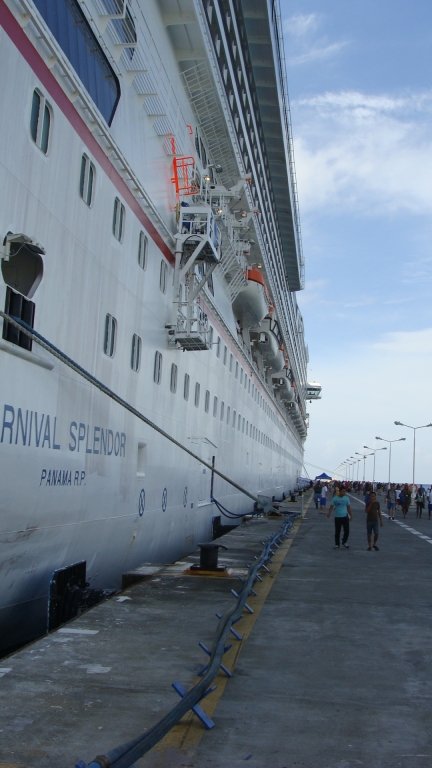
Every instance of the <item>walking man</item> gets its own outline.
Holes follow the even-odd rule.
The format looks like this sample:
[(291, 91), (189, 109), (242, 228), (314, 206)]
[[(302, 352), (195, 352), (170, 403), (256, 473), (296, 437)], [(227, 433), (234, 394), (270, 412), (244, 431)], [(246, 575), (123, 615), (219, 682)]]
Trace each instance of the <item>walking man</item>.
[(425, 494), (425, 490), (423, 486), (421, 484), (420, 486), (415, 497), (416, 505), (416, 517), (421, 519), (422, 515), (422, 511), (424, 507)]
[(335, 549), (340, 549), (340, 536), (341, 530), (343, 527), (343, 532), (342, 545), (346, 548), (350, 548), (347, 543), (349, 535), (349, 521), (353, 519), (352, 513), (348, 497), (347, 497), (345, 488), (341, 487), (339, 490), (339, 495), (333, 497), (327, 516), (329, 519), (333, 510), (335, 511)]
[(321, 496), (321, 483), (317, 482), (314, 487), (314, 494), (313, 499), (317, 510), (319, 507), (320, 500)]
[(321, 510), (320, 508), (320, 513), (324, 513), (325, 515), (326, 499), (328, 491), (328, 490), (326, 485), (324, 485), (321, 490), (320, 504)]
[[(383, 524), (379, 501), (378, 503), (376, 499), (376, 494), (372, 492), (370, 495), (370, 499), (365, 508), (367, 519), (367, 531), (368, 551), (371, 551), (372, 545), (374, 550), (379, 551), (377, 544), (379, 533), (379, 525), (381, 528)], [(372, 533), (374, 536), (373, 545), (372, 544)]]

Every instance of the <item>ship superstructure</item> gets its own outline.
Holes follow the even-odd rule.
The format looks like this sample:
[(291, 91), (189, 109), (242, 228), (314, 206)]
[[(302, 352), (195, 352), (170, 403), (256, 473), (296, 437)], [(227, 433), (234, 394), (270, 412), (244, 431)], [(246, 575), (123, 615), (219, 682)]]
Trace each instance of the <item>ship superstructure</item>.
[(213, 505), (213, 496), (235, 514), (251, 511), (250, 500), (207, 469), (210, 463), (259, 497), (279, 498), (297, 484), (308, 425), (305, 398), (319, 397), (320, 385), (307, 386), (307, 349), (295, 292), (304, 286), (304, 270), (278, 3), (261, 0), (180, 0), (0, 0), (2, 93), (5, 118), (0, 127), (2, 153), (0, 306), (8, 316), (21, 319), (202, 459), (201, 465), (73, 373), (5, 319), (0, 347), (1, 415), (0, 454), (2, 477), (0, 503), (3, 644), (8, 647), (45, 631), (63, 611), (72, 589), (117, 589), (123, 572), (144, 562), (169, 562), (193, 550), (198, 542), (211, 539), (229, 520)]

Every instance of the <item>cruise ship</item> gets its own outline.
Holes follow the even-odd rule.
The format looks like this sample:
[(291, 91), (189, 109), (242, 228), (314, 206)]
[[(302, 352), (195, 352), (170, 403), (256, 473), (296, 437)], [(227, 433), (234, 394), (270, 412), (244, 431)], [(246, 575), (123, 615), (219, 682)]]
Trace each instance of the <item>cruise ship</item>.
[(280, 13), (277, 0), (0, 0), (2, 92), (0, 218), (0, 394), (0, 531), (0, 635), (3, 652), (53, 628), (102, 594), (120, 589), (122, 574), (145, 563), (172, 563), (218, 535), (255, 507), (252, 499), (279, 499), (298, 485), (308, 424), (306, 401), (319, 397), (320, 384), (307, 384), (308, 353), (296, 293), (304, 287), (304, 270)]

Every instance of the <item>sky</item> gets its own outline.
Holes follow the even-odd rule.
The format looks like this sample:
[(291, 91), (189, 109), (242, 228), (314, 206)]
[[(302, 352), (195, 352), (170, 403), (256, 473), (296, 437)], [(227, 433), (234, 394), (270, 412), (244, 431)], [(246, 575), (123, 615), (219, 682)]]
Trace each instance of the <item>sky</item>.
[[(395, 419), (414, 427), (432, 422), (431, 384), (432, 368), (432, 32), (430, 0), (281, 0), (303, 243), (306, 265), (306, 289), (296, 295), (304, 317), (310, 361), (308, 378), (322, 383), (322, 400), (308, 404), (310, 424), (305, 453), (305, 467), (312, 478), (320, 467), (333, 471), (350, 456), (389, 444), (375, 440), (376, 436), (391, 440), (406, 437), (392, 447), (391, 480), (412, 482), (413, 430), (393, 425)], [(432, 484), (432, 427), (416, 431), (416, 482)], [(388, 449), (376, 453), (376, 480), (389, 480)], [(366, 459), (366, 479), (372, 479), (373, 459)], [(355, 477), (363, 478), (363, 461), (354, 468)]]

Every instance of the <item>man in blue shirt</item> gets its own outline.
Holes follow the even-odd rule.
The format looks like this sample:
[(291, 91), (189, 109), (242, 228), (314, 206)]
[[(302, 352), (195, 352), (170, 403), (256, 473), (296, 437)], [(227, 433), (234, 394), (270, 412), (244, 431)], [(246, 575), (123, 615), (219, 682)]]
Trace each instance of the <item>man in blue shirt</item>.
[(342, 544), (345, 548), (349, 548), (347, 542), (349, 535), (349, 521), (353, 519), (349, 499), (346, 494), (346, 489), (342, 486), (339, 490), (339, 496), (334, 496), (327, 516), (329, 519), (334, 508), (335, 514), (335, 548), (340, 549), (340, 536), (341, 530), (343, 527), (343, 535)]

